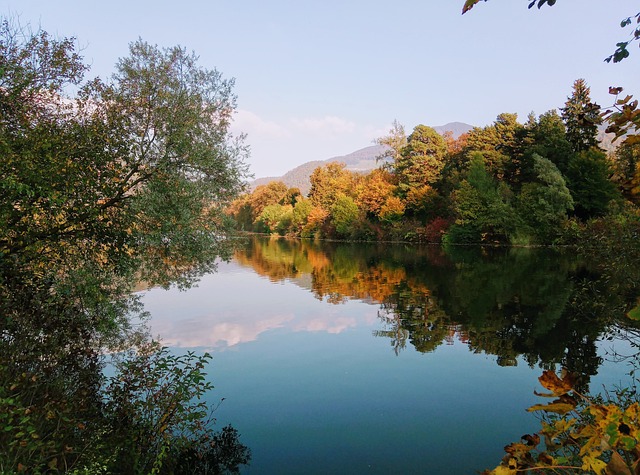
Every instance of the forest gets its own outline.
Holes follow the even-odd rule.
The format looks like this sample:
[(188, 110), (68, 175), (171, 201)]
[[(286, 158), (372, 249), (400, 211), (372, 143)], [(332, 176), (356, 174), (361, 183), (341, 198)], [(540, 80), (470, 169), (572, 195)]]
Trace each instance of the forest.
[(490, 126), (478, 127), (456, 138), (449, 134), (441, 135), (426, 125), (417, 125), (407, 137), (402, 124), (395, 122), (389, 134), (375, 141), (387, 147), (378, 168), (366, 174), (349, 171), (337, 162), (315, 169), (310, 177), (311, 187), (308, 197), (278, 181), (263, 185), (235, 200), (226, 212), (234, 219), (238, 230), (296, 237), (364, 241), (403, 241), (460, 244), (544, 245), (573, 244), (584, 233), (604, 220), (624, 225), (637, 225), (640, 199), (640, 144), (620, 139), (606, 151), (598, 140), (599, 128), (603, 122), (601, 107), (591, 101), (589, 87), (583, 79), (577, 79), (566, 102), (559, 110), (551, 110), (538, 116), (531, 113), (523, 125), (515, 114), (503, 113)]

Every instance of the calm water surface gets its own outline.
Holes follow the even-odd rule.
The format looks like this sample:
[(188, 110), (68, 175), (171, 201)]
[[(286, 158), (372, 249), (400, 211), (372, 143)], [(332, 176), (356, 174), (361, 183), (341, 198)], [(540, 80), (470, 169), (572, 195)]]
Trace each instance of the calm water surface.
[(252, 452), (252, 462), (242, 473), (259, 474), (471, 474), (496, 465), (504, 454), (503, 446), (538, 428), (539, 421), (524, 409), (538, 401), (532, 391), (541, 389), (537, 380), (542, 368), (568, 367), (586, 374), (584, 383), (592, 389), (627, 381), (628, 365), (610, 362), (612, 350), (631, 352), (627, 342), (611, 337), (611, 316), (627, 307), (630, 291), (607, 292), (599, 268), (565, 253), (528, 250), (484, 251), (466, 248), (447, 255), (439, 249), (393, 246), (317, 244), (255, 238), (228, 263), (221, 263), (217, 273), (205, 276), (197, 287), (185, 292), (152, 289), (143, 296), (154, 333), (176, 351), (209, 351), (214, 357), (208, 374), (215, 387), (208, 402), (219, 406), (215, 414), (220, 427), (232, 423)]

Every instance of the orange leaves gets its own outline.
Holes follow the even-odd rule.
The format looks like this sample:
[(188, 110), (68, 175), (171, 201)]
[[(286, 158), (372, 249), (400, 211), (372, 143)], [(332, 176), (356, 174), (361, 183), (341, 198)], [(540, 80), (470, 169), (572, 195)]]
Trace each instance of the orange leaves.
[(540, 393), (533, 391), (536, 395), (544, 397), (559, 397), (552, 402), (547, 404), (538, 404), (527, 409), (531, 412), (536, 411), (543, 411), (561, 414), (565, 414), (575, 409), (577, 405), (577, 401), (574, 397), (567, 394), (574, 389), (575, 381), (575, 375), (563, 370), (561, 378), (555, 372), (547, 370), (539, 377), (540, 384), (552, 393)]
[[(542, 375), (538, 378), (541, 385), (552, 392), (551, 396), (561, 396), (571, 391), (574, 387), (576, 380), (575, 375), (564, 370), (562, 372), (559, 378), (554, 371), (545, 370)], [(535, 393), (538, 395), (543, 396), (549, 396), (547, 395)]]

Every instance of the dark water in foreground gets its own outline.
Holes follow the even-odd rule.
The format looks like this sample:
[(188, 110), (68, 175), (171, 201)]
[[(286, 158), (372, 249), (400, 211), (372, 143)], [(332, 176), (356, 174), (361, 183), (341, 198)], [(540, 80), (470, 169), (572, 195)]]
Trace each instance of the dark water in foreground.
[(218, 425), (232, 424), (252, 451), (252, 461), (245, 474), (327, 474), (350, 473), (395, 474), (469, 474), (496, 466), (504, 454), (503, 446), (538, 428), (539, 421), (524, 409), (539, 401), (532, 391), (540, 389), (537, 380), (543, 368), (569, 368), (587, 375), (582, 383), (595, 391), (628, 381), (629, 364), (613, 362), (612, 352), (630, 354), (627, 312), (638, 295), (627, 276), (612, 277), (602, 266), (579, 259), (572, 253), (543, 250), (497, 250), (463, 249), (447, 254), (439, 249), (396, 246), (317, 244), (253, 238), (231, 263), (222, 263), (217, 273), (204, 277), (197, 288), (184, 292), (155, 289), (147, 292), (143, 300), (152, 317), (152, 330), (176, 351), (210, 351), (214, 358), (208, 374), (215, 387), (208, 402), (215, 405), (224, 398), (216, 412)]

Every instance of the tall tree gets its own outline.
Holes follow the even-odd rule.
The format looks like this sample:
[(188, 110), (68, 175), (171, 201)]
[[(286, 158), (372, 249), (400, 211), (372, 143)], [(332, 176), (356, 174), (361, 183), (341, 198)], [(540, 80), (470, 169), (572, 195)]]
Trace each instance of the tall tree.
[(590, 96), (590, 89), (586, 84), (585, 79), (577, 79), (574, 83), (572, 93), (561, 110), (563, 119), (565, 123), (567, 139), (570, 143), (574, 152), (581, 152), (597, 145), (598, 126), (603, 122), (600, 116), (600, 106), (592, 102)]
[(447, 146), (443, 137), (432, 128), (424, 125), (417, 125), (407, 140), (407, 145), (403, 148), (395, 163), (394, 170), (399, 180), (399, 187), (405, 193), (411, 188), (433, 183), (437, 180), (444, 165), (444, 161), (447, 151)]

